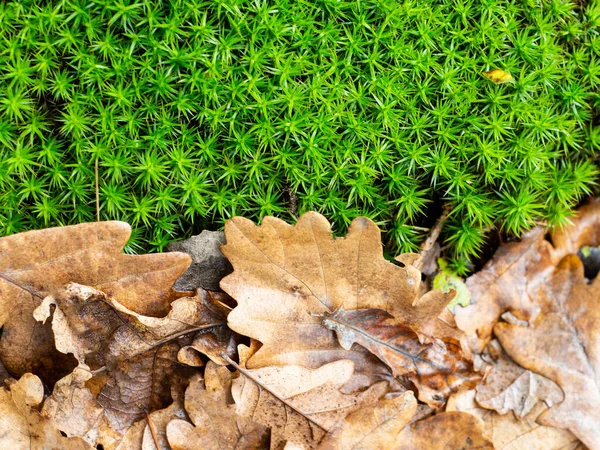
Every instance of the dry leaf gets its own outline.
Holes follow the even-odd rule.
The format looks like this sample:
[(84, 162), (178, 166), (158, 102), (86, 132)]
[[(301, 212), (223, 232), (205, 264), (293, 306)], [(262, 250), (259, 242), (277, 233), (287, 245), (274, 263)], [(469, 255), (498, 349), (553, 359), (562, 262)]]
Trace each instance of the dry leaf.
[(458, 343), (450, 340), (422, 345), (417, 334), (407, 326), (397, 323), (388, 312), (378, 309), (361, 309), (350, 311), (339, 310), (324, 319), (324, 325), (335, 331), (341, 346), (348, 350), (356, 343), (371, 351), (391, 368), (395, 376), (405, 376), (419, 389), (419, 399), (433, 407), (441, 407), (449, 394), (456, 391), (462, 386), (473, 387), (480, 377), (474, 374), (472, 363), (465, 358)]
[(78, 437), (72, 438), (64, 437), (54, 422), (39, 413), (38, 408), (42, 402), (44, 391), (41, 380), (33, 374), (25, 374), (17, 381), (11, 382), (8, 387), (0, 388), (0, 448), (15, 450), (46, 450), (53, 449), (90, 450), (94, 448)]
[(357, 372), (361, 372), (359, 359), (363, 357), (344, 350), (338, 344), (334, 333), (322, 325), (322, 317), (343, 308), (347, 310), (370, 308), (385, 309), (400, 322), (411, 326), (428, 336), (439, 326), (437, 318), (454, 295), (433, 291), (418, 299), (421, 272), (409, 264), (410, 255), (403, 255), (407, 262), (402, 268), (384, 260), (379, 229), (373, 222), (365, 218), (358, 218), (353, 221), (345, 238), (333, 239), (328, 221), (321, 214), (305, 213), (294, 227), (272, 217), (265, 218), (260, 227), (243, 218), (235, 218), (227, 222), (225, 229), (227, 244), (221, 249), (234, 267), (234, 273), (221, 280), (221, 287), (237, 301), (238, 305), (228, 317), (228, 326), (239, 333), (258, 340), (264, 345), (248, 362), (249, 369), (270, 365), (295, 364), (315, 368), (332, 361), (351, 358), (357, 362)]
[(547, 407), (542, 403), (537, 403), (530, 413), (522, 420), (517, 420), (512, 412), (502, 415), (490, 410), (484, 409), (478, 406), (475, 401), (475, 390), (462, 391), (450, 398), (447, 405), (446, 411), (462, 411), (473, 415), (484, 421), (484, 435), (492, 440), (495, 450), (586, 450), (585, 446), (571, 433), (566, 430), (537, 424), (536, 419)]
[(393, 449), (397, 447), (397, 436), (408, 423), (416, 412), (417, 404), (412, 392), (408, 391), (401, 395), (391, 399), (384, 399), (372, 404), (364, 406), (357, 411), (347, 416), (335, 425), (328, 434), (324, 437), (319, 446), (319, 450), (358, 450), (381, 449)]
[[(102, 408), (109, 430), (100, 433), (99, 442), (108, 447), (113, 440), (118, 441), (131, 425), (156, 409), (162, 408), (170, 403), (172, 390), (177, 386), (185, 384), (185, 380), (193, 372), (178, 363), (178, 353), (190, 343), (195, 332), (218, 328), (226, 328), (224, 314), (205, 291), (198, 291), (197, 297), (186, 297), (175, 301), (169, 314), (162, 318), (142, 316), (129, 310), (102, 292), (86, 286), (70, 284), (62, 296), (47, 297), (34, 313), (39, 320), (47, 320), (50, 316), (51, 305), (55, 307), (52, 317), (52, 327), (56, 340), (56, 346), (59, 351), (74, 354), (81, 367), (94, 373), (82, 388), (84, 392), (88, 390)], [(90, 395), (82, 393), (88, 400)]]
[(122, 254), (121, 251), (131, 232), (129, 225), (121, 222), (99, 222), (21, 233), (0, 238), (0, 326), (4, 326), (0, 346), (0, 357), (9, 372), (16, 376), (29, 372), (39, 373), (50, 385), (74, 368), (73, 359), (55, 351), (53, 344), (54, 340), (50, 328), (35, 321), (31, 314), (46, 295), (53, 295), (62, 290), (70, 282), (82, 283), (107, 292), (125, 306), (141, 314), (158, 315), (166, 313), (170, 303), (178, 297), (170, 287), (191, 262), (188, 255), (176, 253), (136, 256)]
[(486, 72), (482, 72), (482, 75), (489, 79), (496, 84), (502, 84), (507, 83), (514, 82), (514, 79), (510, 73), (500, 69), (495, 69)]
[(394, 450), (413, 450), (417, 449), (430, 450), (453, 450), (457, 449), (472, 450), (493, 450), (495, 446), (483, 434), (483, 424), (481, 420), (470, 414), (459, 412), (443, 412), (411, 424), (403, 429), (396, 437), (397, 445)]
[(167, 426), (167, 438), (172, 450), (195, 450), (199, 449), (208, 450), (235, 449), (268, 449), (268, 433), (267, 428), (255, 423), (250, 418), (236, 415), (236, 406), (228, 403), (228, 395), (227, 382), (223, 383), (214, 369), (214, 363), (210, 362), (207, 368), (205, 384), (200, 378), (193, 379), (185, 394), (185, 408), (193, 424), (183, 420), (173, 420)]
[(521, 320), (529, 321), (535, 319), (541, 308), (533, 301), (528, 292), (529, 283), (534, 283), (536, 279), (535, 275), (553, 264), (551, 253), (552, 249), (550, 244), (543, 239), (544, 233), (542, 229), (538, 228), (525, 234), (521, 241), (502, 245), (482, 270), (467, 279), (466, 284), (471, 294), (472, 304), (464, 308), (457, 304), (454, 313), (457, 326), (470, 338), (473, 351), (477, 353), (481, 353), (491, 338), (493, 326), (499, 319), (502, 314), (508, 311)]
[(549, 379), (525, 369), (518, 365), (508, 358), (499, 345), (498, 341), (493, 340), (489, 343), (483, 358), (492, 365), (492, 370), (482, 383), (476, 387), (477, 394), (476, 399), (479, 405), (488, 409), (493, 409), (502, 415), (512, 410), (517, 418), (521, 419), (529, 414), (541, 400), (550, 407), (564, 399), (563, 393), (559, 386)]
[(383, 382), (377, 383), (365, 392), (354, 394), (344, 394), (339, 390), (351, 379), (355, 366), (351, 360), (340, 360), (323, 366), (317, 369), (312, 369), (290, 365), (281, 367), (273, 366), (250, 370), (234, 363), (242, 375), (233, 381), (232, 394), (236, 404), (238, 414), (249, 417), (258, 423), (271, 427), (271, 449), (279, 448), (287, 441), (310, 448), (315, 448), (320, 440), (338, 421), (364, 404), (372, 403), (387, 391), (387, 383)]
[(577, 254), (580, 248), (587, 245), (592, 246), (596, 246), (600, 244), (600, 201), (596, 199), (578, 209), (576, 218), (571, 219), (572, 225), (561, 229), (557, 229), (551, 236), (553, 244), (556, 249), (556, 257), (560, 259), (569, 254)]
[(494, 332), (509, 356), (522, 366), (538, 373), (556, 382), (564, 392), (565, 400), (549, 409), (537, 419), (540, 423), (569, 430), (591, 449), (600, 449), (600, 319), (600, 278), (596, 278), (591, 286), (585, 283), (581, 261), (573, 254), (562, 259), (556, 269), (547, 273), (543, 283), (538, 284), (534, 295), (544, 312), (532, 326), (526, 327), (505, 323), (497, 323)]

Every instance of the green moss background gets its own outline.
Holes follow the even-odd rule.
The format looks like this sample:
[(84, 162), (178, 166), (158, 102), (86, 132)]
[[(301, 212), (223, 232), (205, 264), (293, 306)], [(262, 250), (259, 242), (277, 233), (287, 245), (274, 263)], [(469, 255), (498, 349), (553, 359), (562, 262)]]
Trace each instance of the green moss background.
[[(129, 250), (161, 250), (167, 243), (206, 226), (217, 227), (233, 214), (256, 219), (273, 214), (288, 220), (308, 209), (323, 212), (340, 231), (357, 215), (366, 215), (382, 226), (386, 243), (392, 251), (414, 249), (445, 203), (455, 207), (441, 235), (457, 270), (465, 270), (467, 257), (478, 255), (492, 226), (516, 235), (538, 222), (560, 225), (569, 219), (572, 207), (593, 189), (600, 133), (593, 125), (600, 105), (600, 6), (595, 2), (491, 0), (323, 1), (288, 0), (256, 1), (145, 0), (28, 0), (0, 3), (0, 235), (29, 229), (96, 220), (94, 167), (97, 160), (101, 219), (124, 219), (135, 227)], [(496, 85), (480, 74), (495, 67), (511, 72), (515, 83)]]

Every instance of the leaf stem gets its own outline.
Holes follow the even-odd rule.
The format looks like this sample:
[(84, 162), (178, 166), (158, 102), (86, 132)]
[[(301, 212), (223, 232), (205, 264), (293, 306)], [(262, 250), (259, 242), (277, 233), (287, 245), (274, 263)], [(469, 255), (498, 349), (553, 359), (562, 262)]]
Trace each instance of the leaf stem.
[(261, 381), (252, 375), (248, 369), (242, 367), (234, 361), (228, 356), (222, 352), (221, 357), (246, 377), (256, 384), (259, 388), (263, 389), (273, 396), (282, 403), (306, 419), (320, 428), (325, 431), (329, 431), (327, 427), (313, 418), (310, 417), (300, 410), (294, 406), (286, 399), (282, 397), (274, 391), (267, 387), (263, 385)]

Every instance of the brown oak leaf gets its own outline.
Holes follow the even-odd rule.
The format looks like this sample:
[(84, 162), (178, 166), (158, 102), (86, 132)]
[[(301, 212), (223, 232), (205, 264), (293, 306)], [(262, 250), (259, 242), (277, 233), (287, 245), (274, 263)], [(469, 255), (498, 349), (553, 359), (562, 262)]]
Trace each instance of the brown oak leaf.
[(536, 407), (539, 402), (543, 402), (549, 407), (564, 400), (563, 392), (557, 384), (547, 378), (523, 368), (515, 363), (505, 354), (497, 340), (492, 340), (482, 356), (485, 361), (490, 364), (492, 369), (483, 382), (476, 387), (476, 400), (482, 407), (495, 410), (502, 416), (512, 410), (518, 419), (524, 418)]
[(286, 441), (309, 448), (316, 448), (319, 442), (338, 421), (363, 405), (371, 403), (383, 395), (389, 386), (386, 382), (378, 382), (362, 393), (344, 394), (340, 389), (351, 379), (354, 369), (354, 363), (350, 360), (341, 360), (313, 369), (293, 365), (281, 366), (270, 366), (251, 370), (243, 365), (250, 354), (241, 347), (240, 352), (242, 366), (230, 361), (242, 375), (233, 381), (232, 394), (239, 414), (271, 428), (271, 449), (280, 449)]
[[(226, 329), (225, 314), (206, 291), (199, 290), (196, 297), (185, 297), (172, 302), (170, 314), (161, 318), (143, 316), (128, 309), (101, 291), (85, 286), (70, 283), (62, 295), (46, 297), (42, 303), (34, 312), (36, 319), (46, 320), (51, 317), (56, 347), (60, 352), (73, 354), (80, 363), (80, 368), (93, 374), (79, 387), (77, 399), (85, 399), (89, 402), (90, 394), (102, 409), (102, 416), (107, 424), (107, 429), (101, 429), (98, 441), (107, 447), (124, 435), (128, 428), (154, 410), (163, 408), (170, 403), (175, 386), (184, 387), (187, 378), (194, 372), (177, 361), (179, 353), (191, 344), (196, 332), (220, 328)], [(74, 405), (72, 398), (59, 404), (61, 411), (75, 411), (84, 405)], [(230, 334), (223, 330), (226, 339), (230, 338)]]
[(258, 340), (264, 345), (248, 362), (248, 369), (271, 365), (294, 364), (314, 368), (339, 359), (353, 359), (357, 364), (356, 369), (360, 374), (362, 353), (342, 349), (336, 340), (335, 333), (322, 325), (322, 317), (343, 308), (347, 310), (374, 308), (386, 310), (399, 321), (428, 336), (442, 324), (437, 318), (454, 295), (433, 291), (419, 298), (420, 272), (410, 264), (410, 255), (404, 255), (407, 262), (401, 268), (383, 258), (380, 230), (373, 222), (365, 218), (354, 219), (345, 238), (333, 238), (329, 222), (318, 213), (305, 213), (294, 226), (268, 216), (259, 227), (248, 220), (237, 217), (227, 222), (225, 229), (227, 244), (221, 248), (234, 267), (234, 273), (221, 280), (221, 287), (237, 301), (238, 305), (228, 317), (229, 327), (241, 334)]
[(224, 368), (217, 369), (215, 363), (209, 362), (205, 375), (205, 383), (198, 377), (192, 380), (185, 393), (185, 408), (193, 424), (183, 420), (172, 420), (167, 426), (167, 438), (172, 450), (190, 450), (203, 449), (207, 450), (236, 449), (268, 449), (268, 428), (260, 425), (247, 416), (242, 416), (236, 413), (236, 406), (229, 401), (232, 373), (225, 374), (221, 371), (229, 372)]
[(383, 399), (371, 404), (363, 406), (358, 410), (348, 415), (337, 423), (322, 440), (319, 445), (319, 450), (348, 450), (371, 449), (393, 449), (397, 447), (397, 437), (415, 414), (417, 407), (417, 403), (412, 392), (408, 391), (401, 395), (390, 399)]
[(507, 353), (512, 359), (525, 368), (540, 374), (556, 382), (564, 392), (565, 399), (545, 412), (537, 419), (539, 423), (568, 429), (591, 449), (600, 449), (600, 354), (600, 278), (596, 278), (590, 286), (586, 283), (581, 262), (576, 255), (567, 255), (554, 270), (546, 272), (542, 283), (538, 283), (537, 288), (533, 293), (535, 300), (542, 306), (543, 312), (531, 326), (521, 326), (500, 322), (494, 328), (494, 332)]
[(137, 256), (122, 254), (121, 251), (131, 232), (129, 225), (121, 222), (99, 222), (20, 233), (0, 238), (0, 326), (4, 326), (0, 344), (0, 357), (9, 372), (15, 376), (28, 372), (39, 373), (50, 385), (71, 371), (75, 365), (72, 359), (54, 350), (54, 340), (49, 325), (44, 326), (32, 317), (33, 310), (38, 307), (44, 297), (55, 294), (63, 289), (71, 281), (91, 286), (106, 292), (130, 309), (145, 315), (161, 315), (167, 312), (172, 301), (179, 297), (171, 288), (176, 279), (186, 270), (190, 263), (190, 256), (179, 253), (171, 253)]
[(446, 412), (457, 411), (468, 413), (484, 421), (484, 435), (492, 441), (496, 450), (586, 450), (585, 446), (571, 433), (567, 430), (541, 425), (535, 421), (540, 414), (547, 410), (547, 406), (538, 402), (522, 420), (518, 420), (512, 412), (502, 415), (494, 411), (481, 408), (475, 401), (476, 394), (475, 390), (460, 392), (452, 396), (447, 403)]
[(440, 407), (451, 393), (457, 391), (461, 386), (473, 387), (480, 377), (474, 373), (472, 363), (463, 355), (459, 343), (449, 340), (425, 344), (421, 343), (417, 334), (409, 327), (399, 323), (388, 313), (380, 309), (360, 309), (351, 311), (339, 310), (324, 318), (323, 322), (326, 327), (335, 331), (341, 346), (348, 350), (356, 343), (364, 347), (377, 356), (391, 368), (395, 376), (405, 376), (419, 389), (419, 399), (433, 407)]
[(7, 387), (0, 388), (0, 448), (16, 450), (39, 450), (58, 449), (81, 450), (91, 450), (94, 448), (79, 437), (68, 438), (62, 435), (56, 423), (41, 414), (38, 409), (43, 400), (44, 390), (41, 380), (34, 375), (29, 373), (24, 375), (17, 381), (13, 380)]

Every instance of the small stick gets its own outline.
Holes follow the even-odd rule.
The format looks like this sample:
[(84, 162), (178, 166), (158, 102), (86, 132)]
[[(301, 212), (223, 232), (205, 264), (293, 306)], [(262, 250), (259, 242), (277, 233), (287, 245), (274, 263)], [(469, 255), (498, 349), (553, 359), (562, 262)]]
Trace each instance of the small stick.
[(414, 266), (420, 270), (423, 264), (423, 262), (431, 251), (440, 234), (442, 228), (452, 208), (450, 205), (446, 205), (441, 216), (437, 220), (434, 226), (430, 231), (428, 236), (424, 243), (421, 246), (420, 257), (415, 261)]
[(99, 178), (98, 174), (99, 170), (98, 166), (98, 158), (96, 158), (95, 161), (95, 184), (96, 206), (96, 211), (97, 221), (100, 221), (100, 215), (99, 211), (100, 207), (99, 202)]

